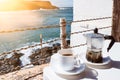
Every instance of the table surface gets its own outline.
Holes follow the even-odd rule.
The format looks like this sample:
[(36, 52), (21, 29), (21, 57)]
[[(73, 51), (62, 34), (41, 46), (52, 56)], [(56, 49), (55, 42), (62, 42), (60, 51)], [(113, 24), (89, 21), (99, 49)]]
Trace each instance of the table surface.
[[(96, 77), (100, 80), (116, 80), (120, 79), (120, 74), (119, 76), (120, 72), (120, 50), (119, 52), (120, 48), (120, 43), (115, 43), (111, 49), (108, 53), (105, 53), (109, 55), (112, 61), (111, 62), (111, 68), (105, 69), (95, 69), (98, 73), (98, 77)], [(105, 47), (104, 49), (106, 49)]]
[[(89, 68), (87, 67), (85, 71), (86, 71), (87, 74), (84, 76), (85, 77), (79, 80), (118, 80), (120, 77), (120, 50), (119, 52), (120, 48), (120, 43), (115, 43), (111, 50), (107, 53), (106, 51), (105, 53), (105, 50), (107, 46), (108, 43), (109, 45), (109, 42), (107, 41), (105, 42), (107, 43), (104, 48), (104, 53), (109, 55), (111, 59), (111, 67), (106, 69), (101, 69), (93, 68)], [(45, 73), (47, 74), (45, 75), (50, 74), (51, 76), (49, 76), (53, 79), (51, 79), (50, 80), (58, 79), (56, 80), (67, 80), (62, 78), (61, 78), (58, 76), (53, 72), (49, 73)], [(52, 78), (52, 74), (55, 76)], [(46, 71), (48, 72), (50, 70)], [(45, 72), (44, 70), (44, 72), (43, 75)]]

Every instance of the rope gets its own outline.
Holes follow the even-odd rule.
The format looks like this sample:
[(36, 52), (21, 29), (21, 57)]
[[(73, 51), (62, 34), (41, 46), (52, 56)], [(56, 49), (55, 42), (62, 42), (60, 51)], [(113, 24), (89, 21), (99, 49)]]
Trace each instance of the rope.
[[(32, 30), (36, 30), (45, 28), (52, 28), (59, 27), (59, 25), (57, 24), (55, 25), (48, 26), (40, 27), (31, 27), (19, 29), (9, 30), (7, 31), (1, 30), (0, 33), (7, 33), (16, 32), (23, 31)], [(53, 27), (51, 27), (51, 26), (52, 26)]]
[[(95, 29), (88, 29), (90, 30), (86, 30), (75, 32), (71, 33), (71, 35), (76, 34), (82, 33), (85, 32), (93, 31)], [(111, 26), (106, 26), (108, 27), (103, 27), (97, 29), (104, 29), (111, 28)]]
[(86, 19), (74, 21), (70, 22), (72, 23), (83, 22), (90, 21), (94, 21), (98, 20), (109, 19), (113, 17), (100, 17), (102, 18), (96, 18), (90, 19)]
[[(55, 25), (40, 27), (30, 27), (22, 29), (18, 29), (6, 31), (0, 31), (0, 33), (8, 33), (21, 31), (34, 30), (43, 29), (44, 28), (48, 28), (60, 27), (59, 24), (55, 24)], [(67, 24), (75, 23), (80, 22), (93, 21), (100, 20), (113, 18), (111, 17), (103, 17), (99, 18), (95, 18), (91, 19), (86, 19), (74, 21), (68, 21)], [(52, 26), (53, 27), (51, 27), (51, 26)]]
[(84, 46), (87, 44), (85, 43), (86, 44), (82, 44), (70, 47), (70, 48), (74, 48)]
[(43, 72), (39, 72), (41, 73), (38, 73), (25, 79), (25, 80), (29, 80), (29, 79), (37, 76), (43, 74)]

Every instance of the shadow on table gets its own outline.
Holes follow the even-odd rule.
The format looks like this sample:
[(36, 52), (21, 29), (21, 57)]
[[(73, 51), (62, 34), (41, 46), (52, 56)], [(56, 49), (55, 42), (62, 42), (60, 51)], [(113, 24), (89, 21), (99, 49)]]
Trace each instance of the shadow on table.
[(111, 68), (113, 68), (120, 69), (120, 61), (116, 61), (112, 60), (111, 63)]
[(94, 69), (92, 69), (88, 67), (86, 67), (85, 72), (85, 78), (91, 79), (98, 80), (97, 77), (98, 76), (98, 72)]

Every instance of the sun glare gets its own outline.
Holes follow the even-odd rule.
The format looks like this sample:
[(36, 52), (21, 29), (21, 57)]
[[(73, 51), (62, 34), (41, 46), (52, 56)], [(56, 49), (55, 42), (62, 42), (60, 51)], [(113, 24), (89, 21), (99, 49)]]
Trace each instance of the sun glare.
[(0, 11), (11, 11), (20, 9), (20, 7), (24, 7), (23, 3), (19, 0), (0, 0)]
[[(25, 9), (27, 9), (25, 10), (29, 9), (29, 5), (28, 7), (25, 3), (23, 5), (22, 1), (24, 0), (0, 0), (0, 24), (1, 28), (0, 26), (0, 31), (7, 31), (19, 28), (20, 27), (21, 29), (21, 24), (25, 26), (34, 26), (39, 25), (37, 24), (38, 22), (38, 14), (33, 12), (33, 11), (28, 12), (30, 11), (17, 11), (22, 9), (20, 8)], [(39, 24), (40, 22), (41, 22), (40, 20)]]
[(6, 2), (10, 0), (8, 0), (0, 0), (0, 2)]

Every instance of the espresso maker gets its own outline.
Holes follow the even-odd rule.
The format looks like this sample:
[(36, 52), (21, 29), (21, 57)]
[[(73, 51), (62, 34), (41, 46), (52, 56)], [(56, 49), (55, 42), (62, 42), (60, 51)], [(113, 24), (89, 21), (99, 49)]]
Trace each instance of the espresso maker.
[(108, 48), (107, 49), (108, 52), (114, 43), (115, 42), (112, 36), (110, 36), (98, 33), (98, 29), (96, 27), (94, 30), (94, 33), (92, 33), (84, 34), (84, 35), (86, 39), (87, 44), (86, 59), (91, 62), (94, 63), (102, 63), (103, 61), (102, 53), (102, 49), (104, 44), (105, 39), (112, 39), (112, 40)]

